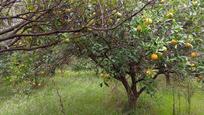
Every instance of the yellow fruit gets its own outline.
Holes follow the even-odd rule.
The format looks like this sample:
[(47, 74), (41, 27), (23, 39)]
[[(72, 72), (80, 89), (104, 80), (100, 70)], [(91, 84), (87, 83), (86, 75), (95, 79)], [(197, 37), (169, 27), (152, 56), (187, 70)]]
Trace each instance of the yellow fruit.
[(195, 58), (195, 57), (199, 56), (199, 53), (194, 51), (195, 52), (191, 52), (191, 57)]
[(142, 28), (139, 24), (136, 29), (139, 33), (140, 32), (142, 31)]
[(114, 10), (113, 9), (112, 14), (114, 14), (118, 11), (116, 10)]
[(121, 17), (123, 15), (119, 12), (118, 12), (115, 14), (119, 17)]
[(184, 6), (182, 7), (187, 8), (187, 5), (185, 4), (182, 5)]
[(164, 53), (165, 52), (168, 50), (167, 47), (164, 46), (163, 49)]
[(188, 48), (192, 48), (193, 47), (192, 44), (188, 43), (185, 43), (185, 47)]
[(151, 18), (145, 18), (144, 24), (145, 23), (147, 25), (153, 24), (151, 23), (153, 22)]
[(155, 53), (154, 52), (151, 56), (151, 60), (155, 61), (159, 59), (158, 55)]
[(109, 77), (109, 74), (105, 73), (104, 77), (107, 78)]
[(149, 68), (146, 72), (146, 75), (151, 75), (152, 73), (152, 72)]
[(195, 64), (194, 63), (189, 66), (194, 67), (195, 67)]
[(113, 20), (112, 19), (108, 19), (108, 24), (112, 24), (113, 22)]
[(197, 0), (193, 0), (192, 3), (193, 5), (197, 5), (198, 3), (198, 1)]
[(174, 14), (172, 12), (168, 12), (166, 15), (167, 18), (173, 18)]
[(17, 44), (22, 45), (23, 45), (23, 43), (21, 41)]
[(173, 45), (177, 45), (178, 41), (174, 39), (172, 39), (170, 43)]
[(156, 74), (157, 70), (150, 68), (148, 68), (145, 72), (146, 75), (150, 77), (152, 77)]
[(103, 77), (105, 75), (102, 73), (100, 73), (100, 77)]
[(71, 39), (67, 38), (63, 41), (65, 42), (69, 42), (70, 40)]
[(160, 0), (160, 3), (164, 3), (166, 1), (164, 0)]

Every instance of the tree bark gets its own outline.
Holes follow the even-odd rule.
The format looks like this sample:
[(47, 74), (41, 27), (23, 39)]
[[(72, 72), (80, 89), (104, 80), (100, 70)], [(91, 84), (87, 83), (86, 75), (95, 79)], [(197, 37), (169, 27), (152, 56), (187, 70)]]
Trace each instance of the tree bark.
[(137, 103), (138, 97), (139, 97), (139, 93), (137, 92), (135, 88), (131, 88), (127, 80), (123, 75), (121, 78), (121, 81), (126, 91), (128, 99), (128, 103), (127, 110), (131, 110), (134, 109)]
[(130, 110), (135, 108), (136, 107), (139, 95), (131, 93), (132, 94), (128, 94), (128, 109), (130, 109)]

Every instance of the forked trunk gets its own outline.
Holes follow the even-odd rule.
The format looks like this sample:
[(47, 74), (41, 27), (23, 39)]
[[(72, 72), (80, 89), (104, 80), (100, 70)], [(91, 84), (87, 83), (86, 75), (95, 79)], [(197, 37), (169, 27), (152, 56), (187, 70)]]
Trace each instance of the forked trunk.
[(127, 110), (129, 111), (130, 110), (134, 109), (137, 103), (137, 102), (139, 95), (139, 94), (136, 89), (136, 85), (133, 85), (133, 87), (130, 87), (130, 86), (124, 76), (121, 80), (126, 91), (128, 99), (128, 105), (126, 109)]

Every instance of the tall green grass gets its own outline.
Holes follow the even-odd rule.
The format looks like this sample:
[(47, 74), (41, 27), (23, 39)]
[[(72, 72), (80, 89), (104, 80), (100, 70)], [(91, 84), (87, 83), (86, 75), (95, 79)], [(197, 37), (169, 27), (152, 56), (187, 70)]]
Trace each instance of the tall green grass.
[[(5, 83), (0, 85), (0, 115), (61, 115), (61, 108), (59, 98), (57, 94), (57, 88), (59, 92), (63, 101), (64, 110), (67, 115), (120, 115), (125, 114), (122, 112), (126, 101), (126, 96), (123, 88), (120, 83), (117, 83), (118, 88), (113, 86), (116, 84), (114, 83), (108, 87), (100, 87), (101, 81), (103, 80), (95, 76), (94, 72), (88, 71), (75, 72), (71, 71), (66, 71), (64, 74), (58, 73), (55, 77), (51, 78), (47, 84), (42, 88), (35, 91), (28, 95), (20, 93), (12, 93), (12, 87)], [(172, 115), (172, 107), (173, 103), (172, 98), (171, 88), (167, 89), (166, 90), (165, 85), (155, 96), (151, 97), (147, 94), (143, 94), (140, 98), (137, 108), (132, 114), (139, 115)], [(204, 92), (199, 90), (194, 95), (192, 99), (192, 115), (204, 115)], [(176, 112), (181, 115), (186, 115), (187, 109), (187, 103), (183, 95), (180, 100), (180, 111)], [(177, 103), (177, 111), (178, 109), (178, 100)]]

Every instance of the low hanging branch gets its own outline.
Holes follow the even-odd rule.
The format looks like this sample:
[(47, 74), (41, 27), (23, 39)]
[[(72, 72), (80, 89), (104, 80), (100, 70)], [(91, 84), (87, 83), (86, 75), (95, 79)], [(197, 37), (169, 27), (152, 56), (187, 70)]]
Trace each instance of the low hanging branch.
[[(86, 8), (85, 3), (83, 2), (78, 6), (74, 7), (75, 3), (68, 3), (62, 0), (54, 2), (51, 2), (51, 6), (44, 6), (45, 8), (42, 7), (40, 3), (32, 3), (32, 7), (36, 5), (35, 11), (30, 11), (30, 10), (23, 12), (17, 12), (16, 14), (12, 15), (0, 16), (0, 21), (2, 21), (6, 22), (10, 20), (11, 20), (10, 27), (4, 27), (4, 25), (1, 26), (3, 26), (0, 30), (0, 44), (4, 44), (6, 48), (0, 48), (0, 53), (11, 51), (21, 50), (28, 51), (46, 47), (50, 46), (50, 44), (45, 45), (41, 46), (37, 46), (30, 48), (28, 48), (16, 47), (15, 43), (22, 40), (27, 37), (38, 37), (55, 36), (56, 34), (71, 33), (88, 33), (91, 31), (99, 32), (102, 31), (112, 30), (117, 28), (127, 21), (130, 20), (141, 12), (149, 5), (155, 2), (155, 0), (148, 1), (141, 9), (127, 17), (122, 17), (125, 19), (120, 22), (116, 24), (112, 25), (112, 27), (107, 27), (105, 22), (106, 18), (110, 18), (106, 16), (105, 11), (106, 8), (101, 5), (100, 6), (100, 14), (96, 14), (98, 11), (97, 10), (93, 11), (96, 15), (84, 18), (79, 18), (81, 17), (85, 17), (85, 15), (81, 13), (78, 9), (80, 6)], [(23, 2), (15, 0), (11, 1), (4, 1), (0, 3), (0, 7), (5, 9), (0, 11), (4, 14), (4, 10), (11, 9), (16, 7), (16, 3), (21, 4), (23, 7)], [(86, 18), (88, 19), (92, 19), (99, 20), (102, 18), (102, 23), (96, 27), (95, 24), (91, 24), (91, 20), (87, 21)], [(34, 29), (38, 27), (41, 28), (50, 28), (46, 30), (37, 31)], [(54, 22), (57, 21), (62, 24), (58, 25), (57, 26)], [(65, 10), (63, 9), (66, 5), (67, 8)], [(66, 22), (67, 19), (70, 22)], [(72, 6), (68, 5), (72, 4)], [(49, 15), (53, 15), (52, 17)], [(52, 45), (56, 45), (58, 44), (54, 44)], [(43, 22), (44, 24), (41, 23)], [(26, 31), (21, 31), (24, 30)]]

